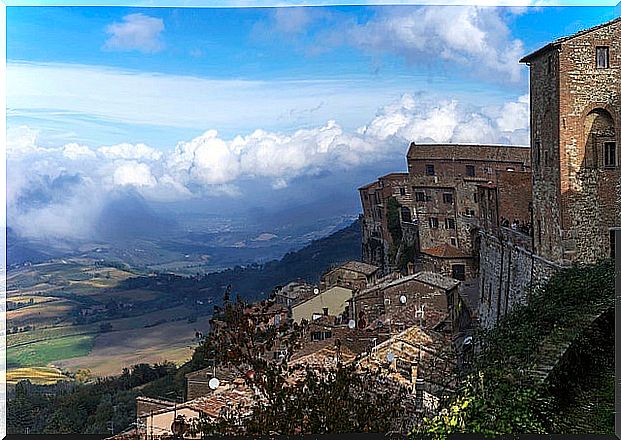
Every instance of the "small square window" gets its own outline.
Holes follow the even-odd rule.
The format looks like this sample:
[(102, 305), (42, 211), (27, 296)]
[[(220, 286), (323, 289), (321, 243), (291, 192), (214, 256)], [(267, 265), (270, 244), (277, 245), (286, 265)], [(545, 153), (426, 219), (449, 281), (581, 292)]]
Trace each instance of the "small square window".
[(434, 165), (428, 164), (426, 166), (426, 175), (429, 176), (434, 176), (435, 174), (435, 169)]
[(604, 145), (604, 167), (617, 167), (617, 159), (616, 142), (606, 142)]
[(416, 201), (419, 202), (424, 202), (426, 201), (426, 197), (424, 192), (416, 192)]
[(609, 67), (609, 47), (607, 46), (598, 46), (596, 49), (596, 66), (598, 69), (607, 68)]
[(475, 177), (475, 167), (471, 165), (466, 165), (466, 176), (469, 177)]
[(439, 226), (438, 218), (434, 217), (430, 217), (429, 220), (429, 222), (430, 228), (435, 229), (437, 229)]
[(452, 204), (453, 202), (453, 194), (451, 193), (444, 193), (443, 196), (443, 202), (447, 204)]
[(457, 239), (455, 237), (451, 237), (450, 240), (452, 246), (457, 247)]
[(445, 228), (448, 229), (455, 229), (455, 220), (452, 218), (445, 218)]

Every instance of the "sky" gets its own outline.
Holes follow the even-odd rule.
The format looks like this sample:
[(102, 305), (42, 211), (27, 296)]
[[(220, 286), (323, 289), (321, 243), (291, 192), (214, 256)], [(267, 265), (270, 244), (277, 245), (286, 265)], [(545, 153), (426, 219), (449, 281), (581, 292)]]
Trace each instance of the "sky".
[(404, 153), (410, 142), (472, 142), (528, 145), (528, 69), (518, 59), (555, 39), (620, 16), (618, 7), (355, 6), (250, 8), (7, 7), (7, 223), (25, 236), (88, 236), (111, 193), (130, 190), (155, 203), (211, 201), (208, 207), (290, 197), (321, 198), (331, 191), (355, 199), (357, 187), (393, 168), (404, 170)]

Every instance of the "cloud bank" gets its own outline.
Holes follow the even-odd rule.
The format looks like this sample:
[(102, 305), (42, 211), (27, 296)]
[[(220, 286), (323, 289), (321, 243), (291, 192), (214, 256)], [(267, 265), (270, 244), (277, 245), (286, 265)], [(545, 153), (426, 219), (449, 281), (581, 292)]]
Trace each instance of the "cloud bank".
[(210, 195), (237, 197), (243, 196), (238, 186), (240, 181), (268, 180), (275, 190), (285, 188), (299, 177), (342, 172), (388, 159), (401, 160), (410, 142), (528, 144), (528, 97), (524, 96), (499, 108), (479, 108), (462, 104), (456, 100), (436, 101), (419, 96), (406, 95), (378, 110), (375, 117), (362, 127), (348, 132), (332, 119), (314, 128), (285, 133), (258, 129), (250, 133), (225, 139), (213, 128), (192, 139), (180, 142), (173, 148), (165, 152), (140, 143), (93, 147), (74, 143), (46, 148), (39, 146), (39, 133), (25, 126), (9, 128), (7, 135), (8, 184), (7, 191), (8, 224), (24, 235), (39, 237), (83, 237), (91, 233), (99, 212), (113, 192), (132, 189), (148, 200), (166, 202)]

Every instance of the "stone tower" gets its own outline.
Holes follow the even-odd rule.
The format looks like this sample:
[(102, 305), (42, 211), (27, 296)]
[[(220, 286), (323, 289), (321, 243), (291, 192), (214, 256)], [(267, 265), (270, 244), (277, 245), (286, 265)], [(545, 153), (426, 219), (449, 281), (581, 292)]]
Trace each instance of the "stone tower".
[(530, 68), (531, 130), (531, 147), (533, 182), (533, 242), (535, 253), (555, 262), (566, 264), (578, 262), (592, 262), (610, 255), (612, 227), (621, 226), (621, 172), (619, 151), (621, 142), (621, 17), (603, 24), (554, 41), (522, 59)]

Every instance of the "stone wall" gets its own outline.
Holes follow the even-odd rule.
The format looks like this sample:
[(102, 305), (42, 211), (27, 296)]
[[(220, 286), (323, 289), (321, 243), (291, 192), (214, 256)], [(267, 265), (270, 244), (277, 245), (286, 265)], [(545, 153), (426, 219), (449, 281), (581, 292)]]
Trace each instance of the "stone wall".
[[(610, 22), (562, 39), (525, 58), (531, 69), (531, 136), (533, 160), (534, 235), (536, 252), (548, 259), (565, 263), (574, 262), (593, 262), (608, 255), (610, 227), (621, 225), (621, 173), (619, 148), (621, 139), (621, 20), (617, 19)], [(596, 47), (609, 47), (609, 65), (599, 69), (596, 64)], [(603, 161), (606, 142), (616, 142), (616, 163), (611, 166)]]
[(478, 317), (480, 325), (484, 328), (490, 328), (516, 304), (527, 301), (529, 293), (537, 286), (542, 284), (562, 267), (537, 255), (529, 248), (530, 238), (519, 233), (503, 228), (498, 235), (483, 231), (480, 232), (480, 270), (479, 285), (480, 299), (478, 309)]

